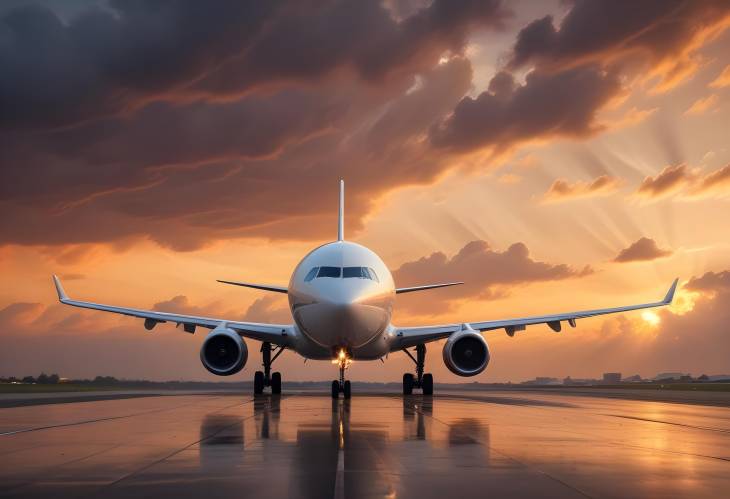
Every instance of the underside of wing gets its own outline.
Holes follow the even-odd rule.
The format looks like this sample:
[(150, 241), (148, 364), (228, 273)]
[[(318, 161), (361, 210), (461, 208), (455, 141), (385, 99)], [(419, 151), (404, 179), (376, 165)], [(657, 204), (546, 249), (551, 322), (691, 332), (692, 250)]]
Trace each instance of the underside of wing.
[(574, 312), (500, 320), (430, 326), (396, 328), (397, 340), (394, 344), (394, 350), (445, 338), (467, 326), (475, 330), (484, 331), (500, 329), (504, 328), (508, 336), (513, 336), (515, 332), (523, 330), (529, 325), (546, 324), (552, 329), (557, 332), (561, 331), (563, 322), (567, 322), (571, 327), (575, 327), (577, 319), (669, 305), (672, 302), (679, 279), (675, 279), (664, 297), (661, 301), (642, 304), (600, 309), (587, 310)]
[(69, 298), (57, 276), (53, 275), (53, 279), (60, 302), (66, 305), (130, 316), (144, 319), (144, 325), (146, 329), (151, 330), (159, 323), (173, 323), (178, 326), (182, 325), (185, 332), (194, 333), (197, 327), (212, 329), (219, 327), (225, 327), (233, 330), (242, 336), (261, 341), (265, 341), (282, 346), (289, 346), (295, 333), (293, 325), (279, 324), (269, 324), (233, 321), (223, 319), (203, 317), (123, 307), (76, 300)]

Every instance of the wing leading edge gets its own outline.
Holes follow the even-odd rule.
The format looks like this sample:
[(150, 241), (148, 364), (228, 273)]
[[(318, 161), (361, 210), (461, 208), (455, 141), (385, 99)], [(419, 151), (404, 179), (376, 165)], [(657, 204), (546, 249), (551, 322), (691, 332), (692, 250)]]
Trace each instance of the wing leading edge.
[[(663, 300), (657, 302), (602, 309), (587, 310), (567, 313), (502, 320), (475, 322), (467, 323), (471, 328), (481, 331), (486, 331), (504, 328), (508, 336), (513, 336), (515, 332), (523, 330), (529, 325), (546, 324), (557, 333), (562, 329), (562, 322), (568, 322), (571, 327), (575, 327), (577, 319), (669, 305), (673, 300), (679, 279), (675, 279), (665, 296)], [(465, 324), (449, 324), (447, 325), (396, 328), (396, 334), (400, 341), (394, 342), (393, 350), (397, 350), (426, 342), (433, 341), (447, 337), (451, 334), (462, 329)]]
[(265, 341), (282, 346), (290, 346), (295, 331), (292, 325), (269, 324), (233, 321), (222, 319), (195, 316), (114, 306), (83, 301), (73, 300), (66, 293), (58, 277), (54, 274), (53, 279), (60, 302), (67, 305), (125, 315), (145, 319), (144, 325), (148, 329), (152, 329), (156, 324), (168, 322), (183, 326), (184, 331), (194, 334), (196, 326), (208, 329), (214, 329), (219, 326), (232, 329), (242, 336), (261, 341)]

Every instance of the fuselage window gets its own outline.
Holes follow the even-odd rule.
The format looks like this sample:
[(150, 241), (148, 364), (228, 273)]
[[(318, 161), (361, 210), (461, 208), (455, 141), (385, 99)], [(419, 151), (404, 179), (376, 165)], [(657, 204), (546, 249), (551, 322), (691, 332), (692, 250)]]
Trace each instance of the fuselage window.
[(337, 267), (321, 266), (317, 275), (317, 278), (327, 277), (334, 278), (339, 278), (341, 275), (341, 267)]
[(309, 271), (304, 279), (304, 282), (308, 282), (314, 279), (317, 274), (319, 267), (314, 267)]

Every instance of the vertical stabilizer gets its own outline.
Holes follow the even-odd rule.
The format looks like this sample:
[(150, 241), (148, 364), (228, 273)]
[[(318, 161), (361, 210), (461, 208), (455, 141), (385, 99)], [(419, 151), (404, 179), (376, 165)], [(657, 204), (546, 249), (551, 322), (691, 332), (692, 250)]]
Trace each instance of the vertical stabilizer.
[(338, 241), (344, 241), (344, 180), (340, 179), (339, 190), (339, 202), (338, 225)]

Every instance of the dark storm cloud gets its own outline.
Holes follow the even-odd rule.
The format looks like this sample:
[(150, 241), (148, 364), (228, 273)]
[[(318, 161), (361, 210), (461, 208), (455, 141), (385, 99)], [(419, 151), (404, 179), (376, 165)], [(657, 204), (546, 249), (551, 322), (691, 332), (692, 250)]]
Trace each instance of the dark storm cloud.
[[(722, 0), (693, 1), (675, 0), (646, 0), (638, 2), (617, 2), (609, 0), (576, 0), (557, 28), (551, 15), (534, 21), (520, 31), (508, 66), (514, 69), (529, 64), (553, 68), (573, 66), (587, 62), (610, 62), (619, 57), (631, 57), (648, 58), (654, 64), (680, 55), (709, 30), (722, 25), (730, 14), (730, 5)], [(680, 66), (685, 62), (679, 56), (672, 63)], [(665, 77), (670, 77), (681, 67), (673, 67)]]
[(656, 242), (650, 238), (643, 237), (638, 240), (626, 248), (622, 249), (613, 261), (622, 263), (640, 261), (648, 261), (669, 256), (673, 254), (671, 250), (659, 248)]
[(0, 62), (4, 75), (0, 82), (0, 128), (12, 128), (58, 126), (121, 111), (151, 96), (167, 92), (198, 77), (202, 73), (239, 51), (265, 25), (265, 21), (277, 10), (278, 2), (224, 0), (215, 3), (215, 8), (204, 2), (172, 1), (111, 1), (105, 9), (94, 4), (66, 24), (48, 7), (32, 4), (5, 11), (0, 18)]
[(527, 74), (525, 85), (516, 85), (509, 73), (501, 72), (490, 81), (490, 90), (482, 93), (476, 98), (466, 97), (458, 104), (451, 116), (431, 130), (431, 141), (435, 147), (459, 151), (488, 147), (503, 151), (508, 149), (520, 142), (557, 136), (581, 137), (595, 132), (600, 128), (594, 123), (596, 113), (622, 90), (617, 75), (606, 72), (595, 66), (585, 66), (556, 73), (544, 73), (536, 70)]
[(476, 26), (500, 27), (507, 13), (497, 0), (467, 0), (463, 1), (435, 0), (430, 6), (415, 11), (408, 17), (399, 22), (393, 19), (390, 12), (381, 3), (372, 1), (326, 2), (315, 10), (307, 3), (293, 2), (276, 17), (244, 53), (206, 76), (193, 87), (199, 91), (230, 94), (246, 89), (260, 82), (314, 78), (327, 74), (338, 68), (353, 69), (362, 79), (379, 80), (391, 72), (412, 72), (429, 68), (445, 50), (460, 52), (465, 44), (469, 29)]
[(477, 240), (467, 244), (451, 257), (442, 252), (436, 252), (415, 261), (405, 263), (392, 273), (398, 288), (430, 283), (461, 281), (465, 284), (433, 292), (430, 299), (409, 300), (403, 299), (399, 305), (413, 310), (416, 306), (421, 313), (436, 313), (448, 308), (450, 302), (460, 299), (503, 295), (506, 288), (529, 283), (558, 280), (591, 274), (593, 270), (587, 266), (580, 271), (564, 264), (552, 264), (531, 259), (527, 246), (522, 243), (514, 243), (505, 251), (493, 250), (486, 241)]
[[(519, 142), (545, 139), (556, 136), (584, 137), (601, 129), (595, 122), (596, 113), (622, 92), (621, 81), (637, 76), (645, 76), (660, 68), (665, 88), (692, 72), (696, 65), (691, 52), (714, 34), (724, 29), (730, 18), (730, 5), (726, 2), (678, 2), (660, 0), (641, 2), (585, 1), (577, 0), (557, 30), (550, 16), (534, 21), (520, 31), (506, 68), (491, 80), (488, 91), (481, 93), (477, 98), (465, 97), (446, 120), (431, 130), (431, 141), (436, 147), (465, 152), (481, 148), (493, 148), (499, 151), (508, 150)], [(517, 85), (511, 72), (530, 64), (533, 68), (527, 75), (525, 85)]]
[(347, 229), (352, 235), (376, 194), (405, 182), (423, 182), (432, 179), (442, 168), (440, 155), (427, 151), (419, 140), (430, 123), (453, 107), (470, 85), (472, 68), (465, 59), (455, 58), (419, 75), (419, 84), (407, 92), (409, 85), (374, 89), (366, 83), (332, 81), (315, 88), (282, 90), (266, 96), (249, 96), (231, 103), (191, 103), (178, 106), (162, 103), (150, 105), (127, 118), (109, 118), (70, 129), (2, 138), (3, 154), (11, 168), (0, 169), (0, 206), (13, 216), (0, 217), (0, 243), (57, 244), (118, 241), (128, 237), (149, 237), (164, 245), (181, 250), (194, 249), (219, 238), (250, 236), (312, 240), (332, 236), (336, 209), (336, 179), (342, 175), (348, 183)]
[(280, 80), (318, 78), (338, 67), (351, 66), (364, 78), (376, 79), (397, 68), (427, 69), (444, 50), (460, 51), (471, 26), (499, 26), (506, 14), (498, 1), (436, 1), (398, 23), (378, 1), (330, 1), (315, 5), (305, 2), (223, 0), (213, 3), (183, 1), (112, 1), (102, 7), (94, 4), (65, 23), (49, 7), (31, 4), (10, 9), (0, 14), (0, 63), (5, 75), (0, 81), (0, 128), (49, 127), (66, 125), (101, 116), (131, 110), (153, 99), (177, 99), (184, 95), (202, 93), (212, 97), (243, 93), (253, 86)]

